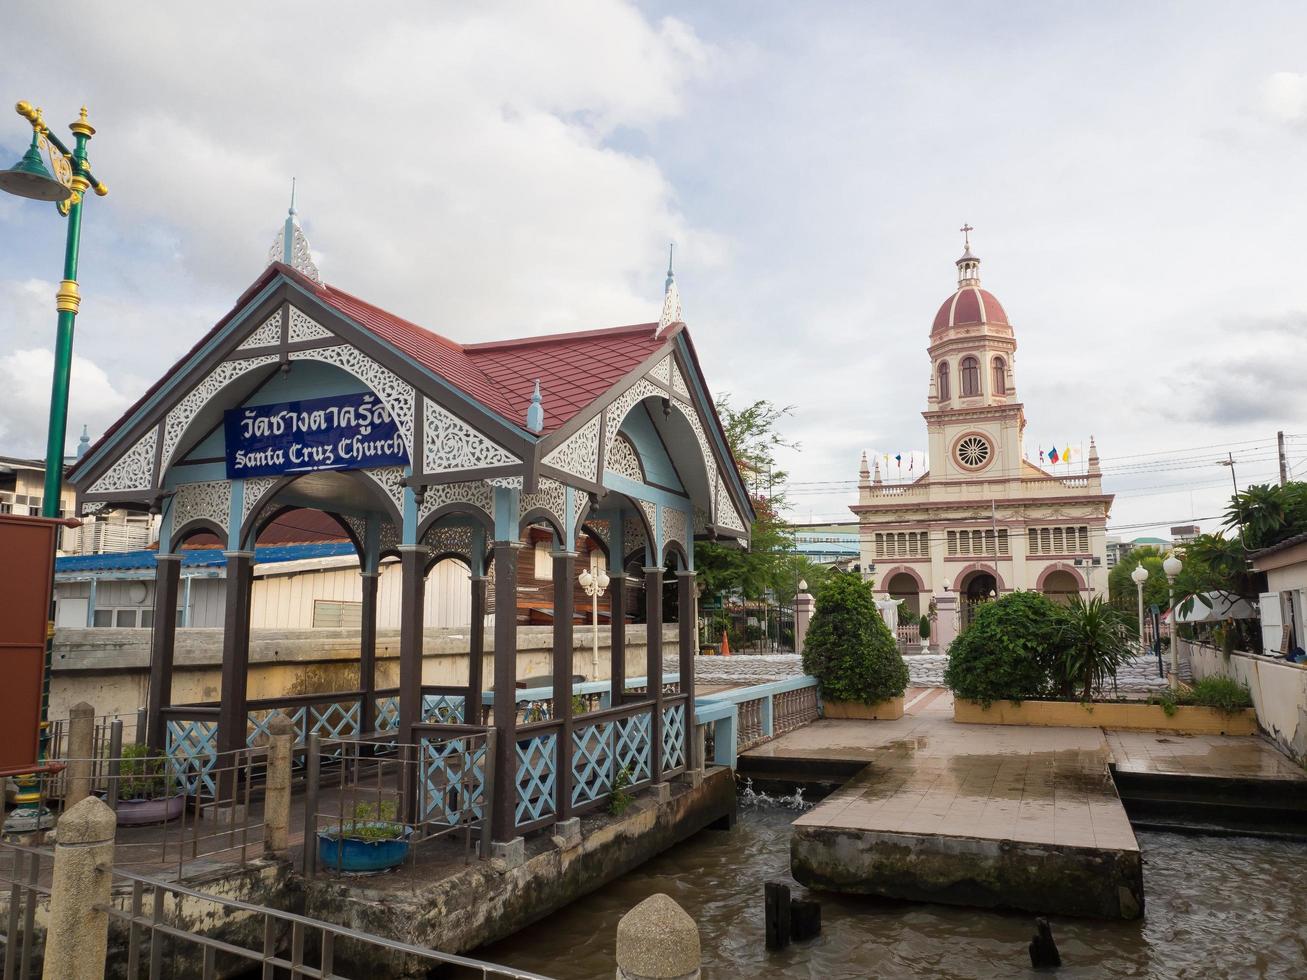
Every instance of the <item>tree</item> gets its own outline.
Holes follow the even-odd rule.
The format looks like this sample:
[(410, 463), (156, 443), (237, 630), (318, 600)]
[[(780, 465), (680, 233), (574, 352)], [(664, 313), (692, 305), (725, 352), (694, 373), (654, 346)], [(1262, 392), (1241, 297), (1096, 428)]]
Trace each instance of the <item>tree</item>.
[(1060, 613), (1056, 653), (1052, 662), (1052, 677), (1062, 696), (1072, 696), (1078, 689), (1081, 700), (1087, 701), (1102, 690), (1107, 679), (1115, 682), (1117, 670), (1130, 656), (1131, 632), (1120, 614), (1110, 606), (1102, 595), (1094, 595), (1087, 601), (1077, 594)]
[(1224, 527), (1238, 533), (1242, 544), (1250, 551), (1269, 547), (1297, 534), (1307, 531), (1307, 483), (1291, 482), (1281, 485), (1253, 485), (1233, 496), (1227, 509)]
[(798, 448), (798, 444), (779, 433), (779, 423), (792, 413), (792, 407), (779, 407), (764, 398), (736, 411), (731, 405), (729, 393), (719, 397), (716, 406), (729, 445), (751, 497), (755, 514), (748, 551), (731, 544), (697, 543), (694, 562), (706, 592), (716, 594), (728, 592), (741, 594), (745, 599), (758, 600), (770, 593), (780, 602), (792, 598), (798, 581), (806, 577), (811, 588), (816, 585), (822, 574), (794, 551), (792, 527), (783, 519), (787, 473), (775, 467), (775, 453), (780, 448)]
[(1163, 568), (1164, 554), (1157, 546), (1143, 545), (1132, 548), (1110, 571), (1108, 579), (1109, 595), (1113, 605), (1124, 613), (1137, 615), (1137, 587), (1130, 576), (1141, 564), (1149, 574), (1144, 586), (1144, 603), (1146, 612), (1153, 604), (1163, 610), (1167, 608), (1167, 584)]
[(857, 573), (832, 572), (823, 583), (802, 652), (803, 671), (817, 678), (823, 698), (832, 700), (873, 704), (901, 696), (906, 689), (909, 678), (907, 667), (889, 630), (877, 609), (871, 588)]

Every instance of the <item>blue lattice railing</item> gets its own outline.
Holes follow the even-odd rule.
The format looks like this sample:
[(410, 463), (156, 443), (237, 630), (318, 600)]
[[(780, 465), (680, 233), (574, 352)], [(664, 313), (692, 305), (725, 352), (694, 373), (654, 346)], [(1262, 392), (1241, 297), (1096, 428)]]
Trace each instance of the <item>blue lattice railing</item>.
[(553, 731), (518, 738), (516, 742), (516, 782), (517, 798), (515, 812), (515, 822), (519, 827), (552, 818), (556, 811), (556, 766), (558, 733)]
[(571, 802), (573, 806), (581, 806), (603, 798), (612, 791), (615, 775), (614, 761), (616, 756), (613, 740), (617, 722), (608, 721), (590, 724), (573, 730), (573, 750), (571, 763), (572, 777)]
[(685, 703), (667, 706), (663, 712), (661, 764), (664, 773), (675, 770), (685, 765), (686, 733), (685, 725), (686, 709)]
[(206, 793), (211, 796), (216, 796), (216, 785), (213, 772), (216, 766), (218, 757), (217, 735), (218, 731), (216, 720), (172, 718), (166, 720), (166, 751), (180, 780), (190, 794)]
[(632, 786), (650, 779), (652, 774), (651, 757), (651, 716), (647, 710), (617, 720), (615, 746), (616, 772), (627, 771)]
[(486, 798), (486, 743), (484, 734), (457, 738), (429, 738), (424, 736), (419, 739), (419, 769), (421, 793), (419, 812), (421, 820), (452, 825), (474, 822), (481, 819)]

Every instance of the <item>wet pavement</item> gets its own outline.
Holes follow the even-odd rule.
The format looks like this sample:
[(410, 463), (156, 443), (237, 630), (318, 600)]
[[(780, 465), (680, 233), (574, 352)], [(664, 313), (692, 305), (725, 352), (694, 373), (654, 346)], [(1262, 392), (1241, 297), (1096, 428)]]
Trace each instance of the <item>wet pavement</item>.
[(894, 722), (820, 721), (753, 750), (748, 754), (778, 758), (816, 758), (866, 761), (870, 766), (796, 822), (795, 827), (822, 827), (872, 833), (901, 833), (1000, 840), (1124, 851), (1138, 850), (1134, 835), (1107, 771), (1108, 746), (1100, 729), (1029, 729), (1010, 726), (956, 725), (952, 720), (952, 700), (945, 691), (909, 704), (904, 718)]
[(1113, 762), (1118, 770), (1134, 773), (1187, 776), (1206, 776), (1251, 779), (1307, 781), (1307, 774), (1260, 736), (1186, 735), (1143, 731), (1109, 730), (1105, 733)]

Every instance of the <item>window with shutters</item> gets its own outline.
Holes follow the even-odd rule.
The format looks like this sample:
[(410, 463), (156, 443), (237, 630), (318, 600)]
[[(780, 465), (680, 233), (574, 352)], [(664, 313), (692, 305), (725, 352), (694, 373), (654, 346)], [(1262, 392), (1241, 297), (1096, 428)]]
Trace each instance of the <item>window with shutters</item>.
[(964, 397), (978, 396), (980, 394), (979, 363), (977, 358), (969, 356), (962, 359), (960, 364), (961, 384), (961, 392)]

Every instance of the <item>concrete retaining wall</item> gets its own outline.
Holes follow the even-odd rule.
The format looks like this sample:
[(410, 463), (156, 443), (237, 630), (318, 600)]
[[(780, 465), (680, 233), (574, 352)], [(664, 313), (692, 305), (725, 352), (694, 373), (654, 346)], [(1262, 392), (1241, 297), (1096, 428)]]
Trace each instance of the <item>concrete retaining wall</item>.
[[(660, 804), (651, 794), (642, 794), (622, 816), (595, 815), (582, 818), (582, 836), (573, 843), (534, 834), (526, 843), (526, 861), (514, 869), (495, 868), (497, 862), (477, 862), (444, 877), (425, 877), (416, 870), (407, 869), (369, 881), (357, 878), (346, 884), (324, 875), (306, 884), (305, 914), (357, 929), (451, 952), (466, 952), (513, 933), (606, 884), (709, 825), (734, 818), (736, 807), (735, 783), (730, 769), (717, 768), (707, 771), (698, 787), (677, 780), (669, 800)], [(337, 945), (338, 964), (366, 966), (370, 977), (427, 976), (417, 965), (395, 961), (382, 963), (375, 948), (367, 964), (352, 964), (347, 943)]]
[(1238, 652), (1228, 654), (1209, 646), (1182, 641), (1183, 649), (1187, 650), (1195, 680), (1210, 676), (1226, 676), (1248, 687), (1253, 701), (1258, 724), (1277, 744), (1281, 749), (1298, 763), (1307, 766), (1307, 665), (1293, 664), (1280, 659)]
[[(58, 629), (55, 636), (50, 718), (66, 718), (70, 707), (82, 700), (96, 707), (97, 714), (133, 714), (146, 703), (151, 629)], [(318, 629), (252, 630), (248, 692), (250, 699), (358, 689), (358, 630)], [(222, 629), (180, 629), (177, 633), (174, 661), (173, 703), (216, 702), (220, 697)], [(468, 674), (470, 636), (467, 628), (425, 630), (423, 683), (465, 685)], [(542, 677), (552, 673), (552, 627), (519, 627), (517, 677)], [(577, 626), (574, 637), (573, 672), (600, 681), (609, 677), (609, 628), (601, 625), (598, 670), (593, 678), (590, 628)], [(380, 630), (376, 642), (378, 687), (392, 687), (398, 684), (399, 631)], [(627, 627), (627, 677), (645, 675), (646, 627), (636, 625)], [(666, 625), (663, 638), (664, 653), (674, 655), (678, 651), (676, 626)], [(493, 678), (492, 645), (493, 627), (488, 625), (483, 677)]]

